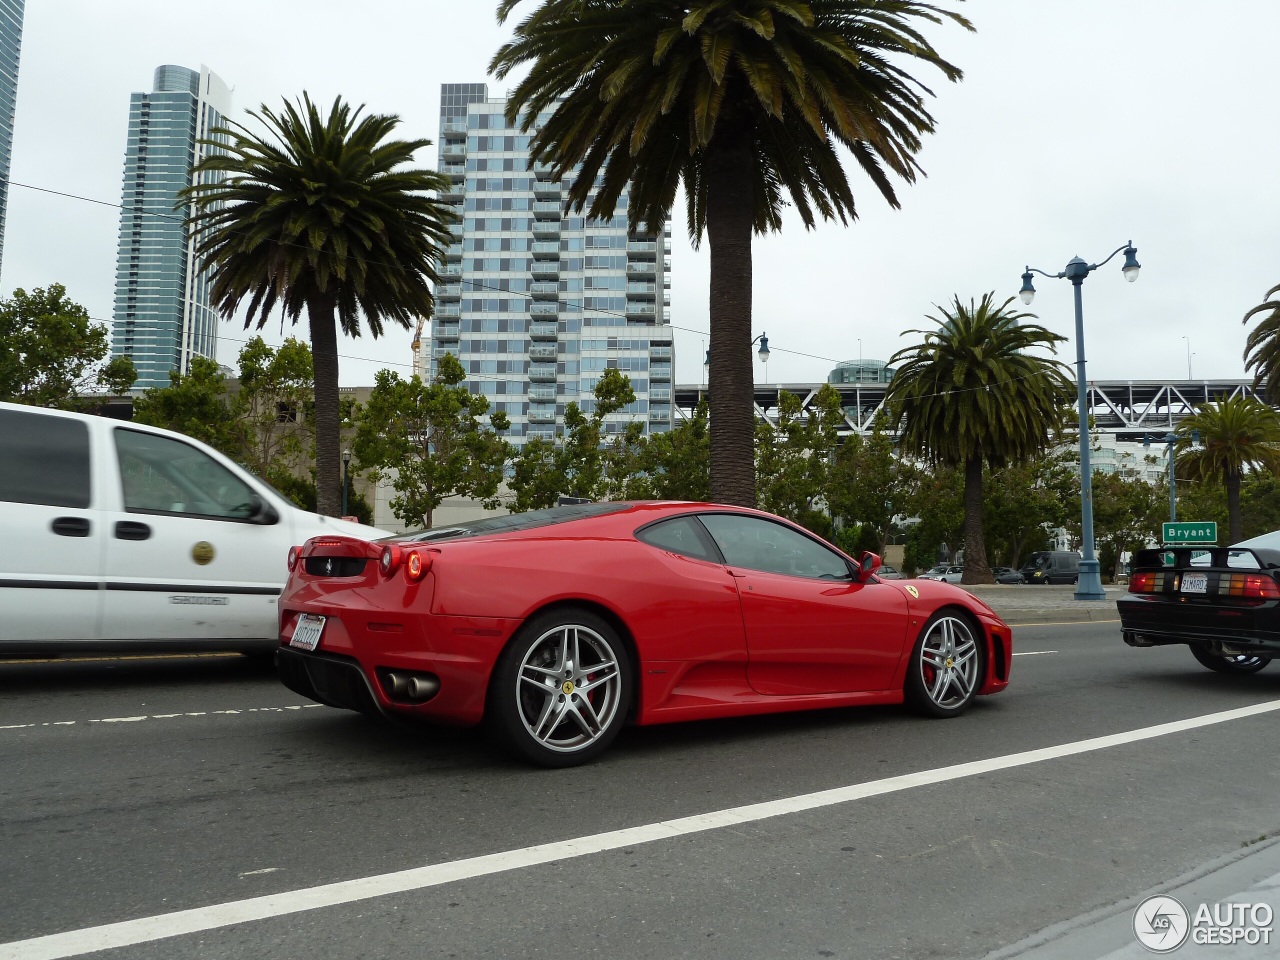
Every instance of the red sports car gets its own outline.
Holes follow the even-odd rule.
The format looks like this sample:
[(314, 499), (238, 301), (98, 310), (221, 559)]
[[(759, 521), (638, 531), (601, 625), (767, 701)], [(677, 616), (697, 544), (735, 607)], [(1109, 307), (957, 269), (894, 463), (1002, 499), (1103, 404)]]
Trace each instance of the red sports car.
[(881, 581), (875, 574), (880, 558), (865, 552), (856, 563), (800, 526), (759, 511), (694, 502), (585, 503), (504, 516), (375, 543), (321, 536), (289, 551), (290, 576), (280, 601), (279, 673), (286, 686), (318, 702), (375, 715), (415, 717), (453, 724), (486, 724), (503, 744), (530, 761), (553, 767), (582, 763), (602, 753), (626, 722), (648, 724), (823, 707), (907, 702), (929, 716), (946, 717), (960, 714), (975, 698), (1007, 687), (1012, 653), (1012, 631), (985, 603), (956, 586), (932, 581)]

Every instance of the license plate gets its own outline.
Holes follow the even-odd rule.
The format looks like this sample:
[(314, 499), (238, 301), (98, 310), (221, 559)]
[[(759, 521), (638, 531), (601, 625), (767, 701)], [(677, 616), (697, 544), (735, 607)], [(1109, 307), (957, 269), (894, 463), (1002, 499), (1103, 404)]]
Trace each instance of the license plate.
[(1188, 573), (1183, 575), (1181, 583), (1181, 592), (1186, 593), (1204, 594), (1207, 593), (1207, 574), (1202, 574)]
[(311, 614), (304, 614), (299, 617), (288, 645), (310, 651), (314, 651), (319, 643), (325, 622), (325, 617)]

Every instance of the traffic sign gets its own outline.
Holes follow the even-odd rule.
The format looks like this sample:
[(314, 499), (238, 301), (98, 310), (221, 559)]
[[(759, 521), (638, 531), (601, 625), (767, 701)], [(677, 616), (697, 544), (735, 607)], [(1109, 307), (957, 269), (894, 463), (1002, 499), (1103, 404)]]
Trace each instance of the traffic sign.
[(1162, 524), (1162, 532), (1163, 540), (1166, 545), (1185, 545), (1216, 544), (1217, 538), (1217, 524), (1213, 521), (1186, 521), (1184, 522), (1167, 522)]

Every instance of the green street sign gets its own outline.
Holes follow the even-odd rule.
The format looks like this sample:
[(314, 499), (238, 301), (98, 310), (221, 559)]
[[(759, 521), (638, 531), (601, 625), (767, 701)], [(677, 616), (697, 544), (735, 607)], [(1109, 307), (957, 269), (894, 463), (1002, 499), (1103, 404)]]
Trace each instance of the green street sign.
[(1217, 538), (1217, 524), (1213, 521), (1186, 521), (1184, 522), (1167, 522), (1162, 524), (1162, 532), (1163, 540), (1166, 545), (1185, 545), (1216, 544)]

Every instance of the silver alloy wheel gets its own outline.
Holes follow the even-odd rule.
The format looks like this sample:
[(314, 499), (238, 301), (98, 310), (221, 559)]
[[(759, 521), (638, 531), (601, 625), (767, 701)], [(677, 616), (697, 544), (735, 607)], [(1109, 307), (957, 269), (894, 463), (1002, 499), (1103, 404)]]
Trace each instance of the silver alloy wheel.
[(604, 636), (589, 627), (573, 623), (554, 626), (529, 645), (517, 672), (516, 704), (520, 718), (526, 730), (536, 743), (549, 750), (566, 754), (583, 750), (593, 744), (608, 730), (618, 711), (622, 693), (618, 654)]
[(977, 643), (970, 628), (963, 620), (953, 617), (942, 617), (935, 621), (921, 642), (917, 664), (924, 692), (935, 705), (946, 710), (962, 706), (973, 696), (978, 679), (979, 660)]
[(1260, 669), (1269, 662), (1269, 658), (1264, 658), (1256, 655), (1242, 654), (1237, 655), (1224, 655), (1223, 660), (1235, 670), (1249, 671)]

